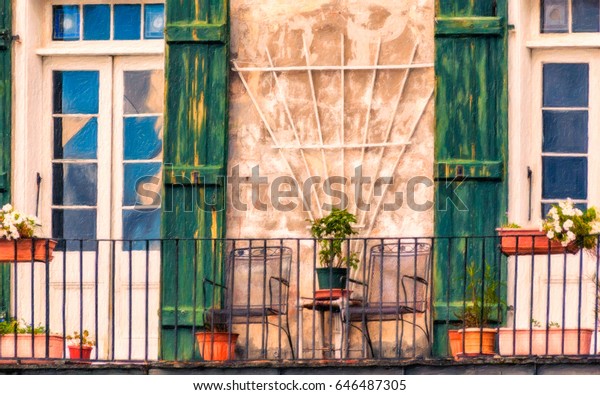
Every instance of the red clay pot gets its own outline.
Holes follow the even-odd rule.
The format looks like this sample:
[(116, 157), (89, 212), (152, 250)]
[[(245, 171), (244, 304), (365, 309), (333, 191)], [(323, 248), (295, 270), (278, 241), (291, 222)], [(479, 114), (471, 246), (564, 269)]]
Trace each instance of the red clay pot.
[(501, 241), (501, 249), (502, 253), (508, 256), (515, 255), (535, 255), (560, 254), (567, 253), (574, 254), (578, 252), (580, 248), (573, 242), (565, 247), (562, 246), (560, 242), (548, 239), (545, 232), (532, 229), (521, 229), (500, 228), (496, 229)]
[(205, 361), (226, 361), (235, 359), (235, 346), (239, 335), (234, 333), (222, 332), (196, 332), (196, 338), (198, 343), (200, 354)]
[(69, 354), (71, 359), (75, 359), (88, 360), (91, 358), (91, 354), (93, 347), (91, 346), (68, 345), (69, 350)]
[(14, 240), (0, 239), (0, 262), (32, 262), (32, 243), (34, 247), (33, 261), (46, 262), (46, 247), (48, 247), (48, 263), (53, 259), (53, 252), (57, 243), (55, 240), (43, 239), (37, 239), (26, 238)]

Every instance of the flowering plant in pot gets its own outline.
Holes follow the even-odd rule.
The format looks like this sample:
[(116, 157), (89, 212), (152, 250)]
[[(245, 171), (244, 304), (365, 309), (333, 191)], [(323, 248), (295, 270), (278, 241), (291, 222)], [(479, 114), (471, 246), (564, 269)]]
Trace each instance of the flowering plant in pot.
[[(23, 320), (20, 321), (15, 318), (10, 318), (6, 320), (0, 319), (0, 357), (9, 358), (62, 358), (64, 350), (64, 340), (62, 335), (50, 334), (45, 327), (40, 324), (36, 326), (28, 324)], [(48, 347), (46, 347), (46, 340), (48, 337)]]
[(212, 325), (207, 325), (204, 330), (196, 332), (195, 334), (201, 356), (206, 361), (225, 361), (235, 359), (235, 347), (239, 334), (231, 332), (227, 324), (214, 324)]
[(585, 212), (576, 207), (571, 199), (567, 199), (552, 206), (541, 225), (539, 229), (524, 229), (515, 224), (497, 229), (498, 234), (501, 239), (501, 250), (505, 255), (558, 254), (568, 253), (575, 254), (582, 248), (592, 252), (596, 246), (597, 238), (593, 235), (600, 232), (600, 221), (597, 215), (597, 210), (593, 207), (588, 208)]
[(575, 249), (584, 249), (590, 251), (595, 249), (597, 242), (597, 234), (600, 233), (600, 220), (594, 207), (589, 207), (584, 212), (575, 206), (571, 199), (568, 199), (552, 206), (541, 226), (541, 230), (545, 232), (548, 239), (560, 243), (562, 247), (568, 248), (570, 245)]
[(76, 359), (89, 360), (91, 356), (91, 353), (95, 345), (95, 341), (91, 340), (91, 337), (88, 330), (84, 330), (80, 335), (77, 331), (72, 334), (66, 337), (69, 350), (69, 354), (71, 359)]
[[(473, 262), (466, 267), (465, 279), (467, 296), (470, 300), (466, 301), (464, 309), (460, 312), (455, 313), (456, 318), (461, 321), (461, 328), (456, 330), (449, 330), (449, 337), (451, 350), (453, 357), (466, 356), (494, 355), (497, 329), (489, 326), (494, 314), (503, 303), (499, 296), (500, 283), (493, 273), (491, 266), (485, 263), (480, 269)], [(482, 268), (484, 273), (480, 272)]]
[(320, 290), (337, 289), (341, 290), (345, 289), (349, 268), (354, 269), (358, 267), (359, 260), (356, 252), (348, 251), (350, 249), (344, 247), (344, 242), (347, 242), (349, 237), (357, 233), (351, 226), (357, 222), (356, 216), (345, 210), (334, 208), (329, 215), (322, 218), (311, 221), (311, 235), (318, 241), (319, 249), (319, 261), (320, 267), (316, 269), (319, 286)]
[(39, 219), (35, 216), (23, 214), (23, 213), (14, 209), (10, 204), (5, 204), (0, 211), (0, 262), (12, 262), (51, 261), (53, 251), (57, 242), (49, 239), (37, 238), (37, 232), (41, 225)]

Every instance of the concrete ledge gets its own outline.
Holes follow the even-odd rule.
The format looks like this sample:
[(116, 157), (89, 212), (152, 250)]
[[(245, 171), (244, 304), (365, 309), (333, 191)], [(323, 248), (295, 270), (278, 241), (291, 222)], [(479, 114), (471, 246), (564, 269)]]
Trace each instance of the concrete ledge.
[(449, 374), (523, 375), (564, 374), (600, 374), (600, 357), (575, 358), (559, 357), (545, 357), (543, 358), (479, 358), (457, 361), (451, 359), (413, 360), (399, 361), (395, 360), (307, 361), (264, 361), (223, 363), (193, 362), (112, 363), (99, 363), (85, 364), (66, 361), (0, 361), (0, 374), (126, 374), (149, 375), (185, 374), (194, 375), (242, 375), (246, 374), (273, 375), (317, 375), (326, 374), (330, 375), (341, 374), (364, 375), (419, 375), (428, 374), (432, 375)]

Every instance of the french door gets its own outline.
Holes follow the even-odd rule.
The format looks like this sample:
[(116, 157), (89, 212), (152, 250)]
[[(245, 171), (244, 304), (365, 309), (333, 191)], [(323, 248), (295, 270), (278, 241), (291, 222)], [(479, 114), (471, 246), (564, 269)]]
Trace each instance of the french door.
[[(98, 342), (96, 355), (100, 359), (155, 359), (158, 352), (158, 327), (160, 260), (159, 241), (149, 241), (160, 237), (160, 193), (162, 181), (162, 142), (164, 89), (163, 56), (80, 56), (74, 57), (49, 57), (44, 59), (43, 82), (43, 135), (46, 142), (39, 154), (48, 161), (42, 172), (40, 215), (43, 222), (52, 225), (52, 237), (68, 240), (60, 243), (50, 266), (49, 321), (51, 332), (69, 334), (86, 328)], [(34, 298), (22, 297), (34, 301), (17, 307), (17, 317), (34, 317), (35, 321), (45, 322), (45, 293), (21, 287), (16, 294), (32, 292)], [(43, 290), (44, 273), (30, 273), (30, 268), (22, 266), (17, 280), (26, 285), (31, 274), (35, 279), (36, 289)]]

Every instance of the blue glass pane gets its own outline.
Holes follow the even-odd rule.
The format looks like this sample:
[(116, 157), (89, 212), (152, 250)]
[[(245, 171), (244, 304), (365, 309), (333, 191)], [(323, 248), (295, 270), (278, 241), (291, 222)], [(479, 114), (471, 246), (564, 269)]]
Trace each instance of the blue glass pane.
[(53, 71), (54, 95), (53, 105), (54, 109), (54, 114), (97, 114), (99, 105), (99, 71)]
[(600, 31), (600, 0), (572, 0), (572, 10), (573, 14), (572, 29), (573, 32), (596, 32)]
[(97, 164), (53, 164), (53, 205), (71, 205), (94, 206), (97, 202)]
[(83, 16), (84, 21), (83, 26), (83, 40), (110, 40), (110, 5), (83, 5)]
[(135, 5), (122, 4), (114, 6), (114, 40), (139, 40), (141, 32), (141, 5)]
[(164, 38), (165, 15), (164, 14), (164, 4), (147, 4), (144, 9), (145, 14), (144, 37), (146, 39), (160, 39)]
[[(143, 210), (132, 210), (128, 209), (123, 211), (123, 240), (143, 240), (156, 239), (160, 238), (160, 227), (161, 209)], [(128, 250), (130, 246), (136, 250), (154, 249), (158, 246), (159, 242), (155, 241), (146, 246), (146, 242), (123, 243), (124, 250)]]
[(151, 204), (156, 205), (160, 204), (161, 168), (161, 163), (124, 163), (123, 206), (135, 206)]
[[(97, 220), (96, 209), (52, 209), (52, 237), (59, 240), (57, 247), (58, 250), (65, 250), (65, 245), (67, 250), (73, 251), (77, 251), (81, 248), (85, 251), (96, 250), (96, 242), (92, 240), (96, 239), (96, 222)], [(66, 242), (59, 239), (73, 240)]]
[(587, 64), (553, 63), (555, 64), (545, 64), (543, 67), (543, 107), (588, 107), (589, 65)]
[[(554, 203), (542, 203), (542, 209), (541, 214), (542, 212), (542, 218), (546, 217), (553, 204), (557, 204), (558, 202), (558, 201)], [(573, 206), (583, 211), (587, 210), (587, 204), (583, 203), (578, 203)]]
[(567, 0), (542, 0), (541, 25), (541, 29), (542, 33), (564, 33), (568, 32), (568, 4)]
[(162, 70), (145, 70), (141, 71), (128, 71), (124, 72), (124, 114), (137, 114), (162, 113), (164, 106), (164, 75)]
[(567, 198), (587, 200), (588, 168), (587, 158), (583, 157), (542, 157), (543, 172), (542, 193), (543, 199), (563, 199)]
[(566, 153), (588, 153), (588, 111), (549, 111), (547, 110), (543, 112), (543, 152)]
[(97, 159), (97, 137), (98, 125), (96, 117), (82, 118), (84, 117), (62, 117), (54, 119), (54, 159)]
[(70, 5), (68, 6), (53, 6), (53, 40), (79, 40), (80, 22), (79, 6), (75, 5)]
[(124, 160), (147, 159), (153, 159), (158, 157), (162, 150), (162, 143), (161, 139), (162, 133), (162, 117), (133, 117), (129, 118), (124, 118)]

